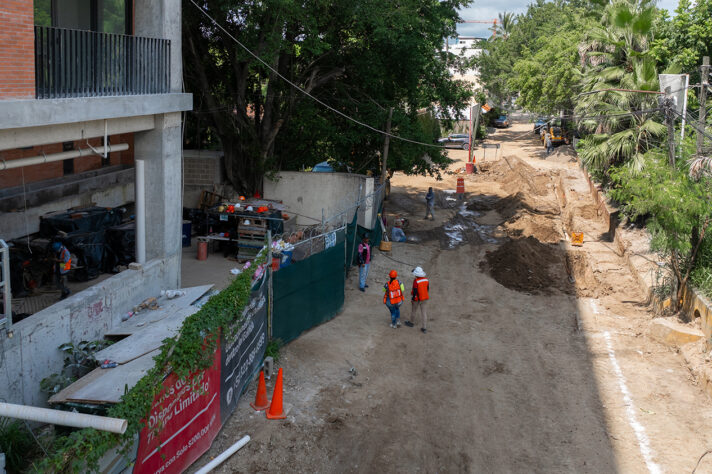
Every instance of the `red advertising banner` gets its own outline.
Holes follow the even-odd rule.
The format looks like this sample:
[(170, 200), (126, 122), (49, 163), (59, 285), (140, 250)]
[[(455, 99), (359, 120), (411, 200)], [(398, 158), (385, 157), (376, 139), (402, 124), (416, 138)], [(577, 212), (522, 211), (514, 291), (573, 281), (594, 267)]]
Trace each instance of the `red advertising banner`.
[(213, 365), (207, 369), (196, 373), (186, 379), (179, 379), (172, 373), (163, 381), (163, 388), (154, 401), (147, 424), (139, 434), (139, 445), (136, 462), (133, 472), (137, 474), (163, 474), (180, 473), (198, 459), (209, 447), (222, 426), (220, 413), (221, 363), (220, 346), (215, 352)]

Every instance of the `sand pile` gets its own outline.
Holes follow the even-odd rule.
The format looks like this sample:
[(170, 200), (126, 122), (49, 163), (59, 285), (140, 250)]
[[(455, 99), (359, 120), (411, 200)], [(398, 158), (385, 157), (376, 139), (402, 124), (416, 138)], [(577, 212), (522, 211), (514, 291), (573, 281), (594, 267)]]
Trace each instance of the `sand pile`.
[(554, 150), (551, 154), (546, 157), (547, 161), (559, 163), (575, 162), (577, 161), (577, 157), (576, 153), (571, 145), (562, 145), (554, 149)]
[(527, 213), (524, 213), (515, 220), (511, 220), (505, 223), (504, 227), (508, 235), (512, 237), (525, 236), (531, 236), (543, 243), (552, 244), (558, 243), (563, 237), (559, 229), (559, 225), (558, 221), (546, 216)]

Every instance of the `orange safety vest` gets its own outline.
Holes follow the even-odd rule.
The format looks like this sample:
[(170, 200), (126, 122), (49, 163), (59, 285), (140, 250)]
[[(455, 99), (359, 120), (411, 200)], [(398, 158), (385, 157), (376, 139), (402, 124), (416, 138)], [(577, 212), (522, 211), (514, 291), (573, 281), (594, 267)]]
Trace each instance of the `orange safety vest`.
[(64, 260), (65, 256), (68, 260), (61, 266), (61, 270), (60, 273), (64, 274), (70, 271), (71, 269), (71, 255), (66, 247), (65, 246), (60, 253), (60, 259)]
[(398, 279), (394, 279), (385, 285), (386, 293), (384, 296), (383, 302), (384, 304), (388, 301), (387, 298), (389, 299), (391, 304), (394, 305), (400, 303), (404, 300), (401, 289), (401, 284)]
[(429, 279), (422, 277), (418, 277), (414, 280), (413, 289), (413, 301), (425, 301), (429, 299)]

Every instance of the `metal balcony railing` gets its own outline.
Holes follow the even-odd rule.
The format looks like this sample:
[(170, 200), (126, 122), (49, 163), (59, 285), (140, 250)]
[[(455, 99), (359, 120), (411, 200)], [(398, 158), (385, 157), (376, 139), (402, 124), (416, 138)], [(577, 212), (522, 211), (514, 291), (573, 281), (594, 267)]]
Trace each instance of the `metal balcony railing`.
[(168, 93), (170, 89), (170, 40), (93, 32), (40, 26), (35, 26), (35, 49), (36, 95), (37, 99), (80, 97), (113, 96)]

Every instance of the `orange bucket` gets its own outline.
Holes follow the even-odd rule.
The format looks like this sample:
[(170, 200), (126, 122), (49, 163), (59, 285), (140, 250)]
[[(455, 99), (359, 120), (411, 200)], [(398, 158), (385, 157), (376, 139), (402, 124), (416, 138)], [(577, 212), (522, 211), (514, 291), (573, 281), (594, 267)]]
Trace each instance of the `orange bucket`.
[[(466, 173), (469, 174), (473, 174), (474, 172), (474, 163), (469, 162), (467, 163), (466, 164)], [(463, 181), (463, 186), (464, 186), (464, 182)], [(464, 191), (464, 187), (463, 188), (463, 193)]]
[(205, 240), (200, 240), (198, 241), (197, 250), (197, 260), (198, 260), (202, 261), (207, 260), (208, 252), (208, 242)]
[(456, 193), (459, 194), (464, 194), (465, 192), (464, 182), (464, 178), (460, 177), (461, 178), (457, 178), (457, 182)]

